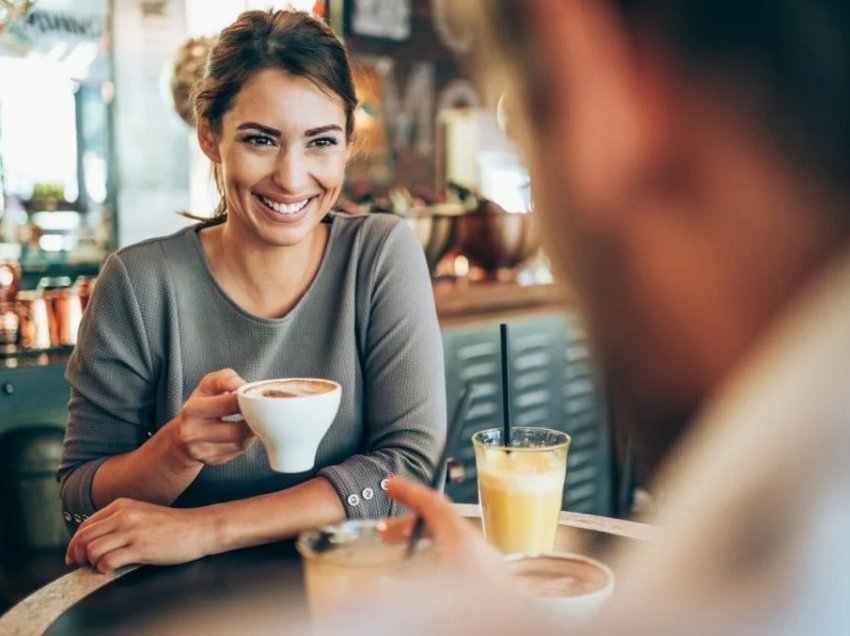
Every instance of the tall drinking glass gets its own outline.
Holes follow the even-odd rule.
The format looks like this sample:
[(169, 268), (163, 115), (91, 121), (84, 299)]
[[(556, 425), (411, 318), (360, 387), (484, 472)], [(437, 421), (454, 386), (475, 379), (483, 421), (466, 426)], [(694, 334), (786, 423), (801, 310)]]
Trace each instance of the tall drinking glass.
[(476, 460), (479, 500), (481, 505), (484, 533), (487, 540), (505, 554), (539, 554), (553, 551), (563, 493), (570, 436), (562, 432), (544, 428), (518, 427), (513, 429), (510, 448), (504, 444), (502, 429), (492, 429), (479, 432), (472, 437)]

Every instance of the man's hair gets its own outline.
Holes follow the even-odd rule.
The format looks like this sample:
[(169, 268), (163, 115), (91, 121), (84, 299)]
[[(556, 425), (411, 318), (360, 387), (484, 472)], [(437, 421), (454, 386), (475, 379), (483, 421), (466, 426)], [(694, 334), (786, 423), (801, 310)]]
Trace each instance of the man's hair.
[[(796, 166), (845, 191), (850, 177), (850, 0), (607, 0), (620, 12), (635, 38), (648, 39), (665, 50), (691, 78), (729, 89), (733, 98), (739, 99), (760, 132)], [(506, 48), (506, 58), (511, 55), (531, 81), (530, 107), (544, 109), (546, 82), (533, 62), (534, 37), (528, 31), (525, 0), (491, 0), (488, 25)]]

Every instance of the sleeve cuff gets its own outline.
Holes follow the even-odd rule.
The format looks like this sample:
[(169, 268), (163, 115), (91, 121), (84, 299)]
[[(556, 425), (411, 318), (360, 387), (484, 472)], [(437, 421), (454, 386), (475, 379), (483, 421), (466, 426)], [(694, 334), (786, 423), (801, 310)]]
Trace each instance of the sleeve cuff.
[(397, 514), (399, 507), (385, 494), (390, 474), (380, 468), (363, 456), (351, 458), (342, 464), (324, 468), (317, 474), (328, 480), (337, 491), (348, 519), (380, 519)]
[(94, 476), (98, 469), (109, 457), (102, 457), (80, 466), (66, 477), (61, 484), (62, 515), (69, 533), (73, 535), (80, 524), (96, 511), (91, 494)]

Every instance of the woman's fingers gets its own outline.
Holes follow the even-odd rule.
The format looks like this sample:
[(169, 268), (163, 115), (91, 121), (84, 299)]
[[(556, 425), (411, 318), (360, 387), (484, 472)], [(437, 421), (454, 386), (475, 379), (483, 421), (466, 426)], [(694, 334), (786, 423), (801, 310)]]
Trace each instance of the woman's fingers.
[(207, 374), (198, 385), (194, 392), (200, 396), (213, 396), (233, 392), (246, 382), (232, 369), (223, 369), (218, 371)]
[(208, 420), (221, 420), (223, 417), (232, 415), (239, 412), (238, 399), (234, 392), (210, 396), (194, 396), (187, 401), (183, 408), (183, 417), (187, 419)]
[(81, 565), (88, 563), (105, 573), (130, 564), (167, 564), (182, 563), (206, 555), (210, 529), (198, 521), (203, 515), (194, 509), (179, 509), (126, 499), (118, 499), (101, 512), (112, 511), (105, 519), (96, 520), (80, 530), (69, 546), (69, 563), (75, 561)]
[(90, 543), (100, 537), (108, 534), (114, 532), (116, 525), (116, 521), (111, 514), (107, 513), (108, 507), (97, 513), (99, 516), (93, 516), (82, 524), (74, 535), (69, 543), (66, 553), (66, 564), (76, 563), (80, 565), (84, 565), (88, 562), (87, 553), (87, 548)]
[(96, 569), (101, 573), (106, 574), (124, 566), (141, 562), (139, 558), (132, 546), (125, 546), (111, 551), (105, 554), (96, 564)]
[(184, 438), (184, 442), (201, 444), (205, 443), (216, 444), (237, 443), (245, 441), (253, 437), (253, 433), (247, 425), (243, 423), (208, 422), (198, 426), (194, 426), (187, 427), (187, 432)]
[(176, 441), (189, 459), (206, 464), (221, 464), (238, 455), (250, 446), (253, 441), (253, 434), (245, 421), (234, 421), (233, 416), (239, 414), (238, 398), (234, 391), (246, 382), (232, 369), (224, 369), (209, 374), (203, 378), (181, 411), (176, 430)]
[(95, 567), (98, 567), (98, 565), (105, 555), (118, 549), (126, 547), (129, 543), (129, 539), (125, 534), (118, 532), (114, 532), (99, 537), (89, 542), (86, 551), (87, 561)]
[(232, 443), (200, 444), (194, 447), (191, 452), (200, 460), (209, 465), (216, 465), (227, 462), (245, 451), (251, 444), (254, 439)]

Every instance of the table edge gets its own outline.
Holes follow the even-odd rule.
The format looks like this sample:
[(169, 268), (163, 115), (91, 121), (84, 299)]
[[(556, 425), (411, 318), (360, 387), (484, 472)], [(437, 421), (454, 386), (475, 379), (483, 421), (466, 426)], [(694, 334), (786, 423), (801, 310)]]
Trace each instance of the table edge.
[(135, 564), (109, 574), (102, 574), (88, 567), (80, 568), (49, 583), (25, 598), (0, 617), (0, 634), (7, 636), (40, 636), (66, 611), (90, 594), (140, 567)]
[[(141, 566), (129, 566), (110, 574), (105, 575), (86, 567), (67, 574), (39, 589), (0, 616), (0, 634), (7, 636), (41, 636), (65, 612), (92, 593)], [(611, 534), (637, 540), (650, 541), (658, 536), (660, 528), (648, 524), (588, 514), (569, 512), (561, 512), (559, 521), (561, 525)], [(466, 518), (481, 517), (479, 504), (452, 504), (459, 514)]]

